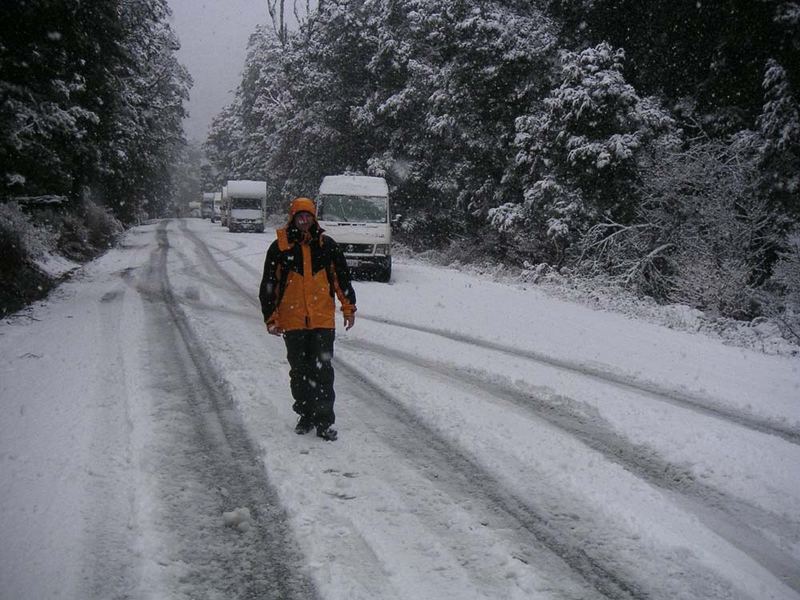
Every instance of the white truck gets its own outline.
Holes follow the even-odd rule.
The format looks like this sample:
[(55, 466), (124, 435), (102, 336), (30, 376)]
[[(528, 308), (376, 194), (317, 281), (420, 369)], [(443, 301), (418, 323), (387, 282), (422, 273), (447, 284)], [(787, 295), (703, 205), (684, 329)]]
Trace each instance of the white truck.
[(228, 228), (230, 232), (247, 231), (264, 232), (266, 220), (266, 208), (267, 186), (266, 181), (241, 180), (229, 180), (226, 185), (229, 205), (228, 218)]
[(227, 184), (222, 187), (221, 194), (221, 224), (224, 228), (228, 226), (229, 210), (229, 200), (227, 192)]
[(213, 221), (214, 199), (214, 192), (206, 192), (202, 194), (202, 202), (201, 215), (203, 219), (209, 218)]
[(190, 201), (187, 206), (188, 216), (192, 218), (201, 218), (202, 214), (202, 201)]
[(221, 192), (214, 192), (213, 209), (213, 213), (211, 219), (212, 223), (217, 221), (221, 219), (221, 212), (222, 196)]
[(378, 281), (388, 282), (391, 277), (392, 262), (391, 257), (391, 230), (388, 185), (383, 177), (338, 175), (324, 177), (317, 198), (317, 218), (322, 227), (342, 248), (349, 267), (357, 273), (367, 273)]

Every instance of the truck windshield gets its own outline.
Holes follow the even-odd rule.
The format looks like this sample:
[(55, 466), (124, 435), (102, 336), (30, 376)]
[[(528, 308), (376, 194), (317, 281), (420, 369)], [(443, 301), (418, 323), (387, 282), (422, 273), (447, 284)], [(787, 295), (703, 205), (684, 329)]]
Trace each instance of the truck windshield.
[(258, 198), (231, 198), (231, 209), (250, 209), (261, 210), (261, 200)]
[(318, 198), (318, 219), (322, 221), (387, 223), (387, 198), (380, 196), (323, 195), (322, 195)]

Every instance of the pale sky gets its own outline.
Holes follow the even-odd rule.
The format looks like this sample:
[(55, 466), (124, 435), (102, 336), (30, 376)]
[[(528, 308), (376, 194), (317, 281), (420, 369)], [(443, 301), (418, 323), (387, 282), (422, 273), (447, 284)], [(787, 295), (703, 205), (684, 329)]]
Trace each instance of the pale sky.
[(188, 108), (190, 115), (184, 125), (188, 140), (205, 141), (212, 118), (232, 99), (234, 91), (239, 82), (246, 53), (247, 40), (257, 24), (270, 22), (265, 0), (168, 0), (173, 12), (173, 26), (181, 42), (178, 58), (188, 69), (194, 81)]

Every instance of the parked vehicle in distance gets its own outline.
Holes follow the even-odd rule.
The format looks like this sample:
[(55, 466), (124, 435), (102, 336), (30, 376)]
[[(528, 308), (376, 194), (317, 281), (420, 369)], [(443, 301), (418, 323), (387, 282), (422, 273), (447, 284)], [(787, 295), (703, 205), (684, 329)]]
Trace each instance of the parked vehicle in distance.
[(230, 232), (247, 231), (264, 232), (266, 220), (266, 208), (267, 186), (266, 181), (240, 180), (229, 180), (226, 187), (227, 191), (229, 208), (228, 215), (228, 228)]
[(213, 210), (211, 220), (212, 223), (221, 220), (221, 212), (222, 196), (221, 192), (214, 192)]
[(323, 228), (342, 248), (349, 267), (357, 274), (364, 273), (379, 281), (388, 282), (391, 277), (392, 262), (391, 253), (390, 201), (387, 182), (381, 177), (339, 175), (323, 177), (317, 199), (317, 218)]
[(214, 198), (214, 192), (205, 192), (202, 196), (201, 218), (205, 219), (208, 218), (213, 220)]
[(229, 205), (227, 191), (227, 185), (223, 185), (221, 192), (221, 226), (228, 227)]
[(187, 216), (191, 218), (201, 218), (201, 212), (202, 202), (198, 201), (190, 201), (187, 206), (188, 214)]

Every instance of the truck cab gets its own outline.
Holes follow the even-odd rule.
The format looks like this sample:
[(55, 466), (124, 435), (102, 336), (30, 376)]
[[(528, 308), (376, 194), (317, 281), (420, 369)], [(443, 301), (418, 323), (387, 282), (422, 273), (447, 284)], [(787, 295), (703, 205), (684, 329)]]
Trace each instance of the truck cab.
[(365, 273), (378, 281), (388, 282), (392, 276), (390, 206), (388, 186), (383, 177), (337, 175), (324, 177), (317, 198), (317, 219), (322, 227), (342, 248), (349, 267), (357, 274)]

